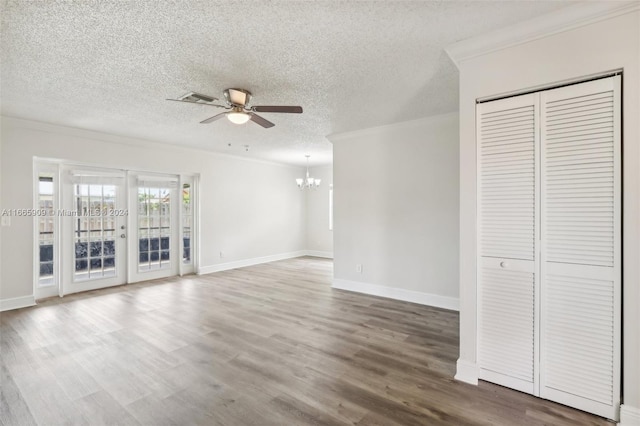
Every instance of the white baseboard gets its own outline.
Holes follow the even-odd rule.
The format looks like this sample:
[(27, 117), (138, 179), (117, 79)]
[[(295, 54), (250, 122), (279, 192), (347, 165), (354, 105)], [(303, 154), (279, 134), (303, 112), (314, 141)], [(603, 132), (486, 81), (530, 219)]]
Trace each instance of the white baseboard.
[(640, 408), (627, 405), (623, 404), (620, 408), (620, 421), (618, 426), (640, 426)]
[(26, 296), (8, 299), (0, 299), (0, 312), (28, 307), (36, 305), (34, 295), (29, 295), (31, 296)]
[(415, 303), (425, 305), (459, 311), (459, 299), (443, 296), (403, 289), (394, 287), (390, 287), (373, 284), (340, 279), (334, 279), (332, 287), (338, 289), (351, 291)]
[(300, 250), (302, 251), (291, 252), (255, 258), (245, 259), (237, 261), (223, 263), (200, 267), (197, 272), (198, 275), (213, 273), (228, 270), (251, 266), (271, 262), (299, 257), (308, 255), (306, 250)]
[(326, 258), (333, 259), (333, 252), (322, 251), (310, 250), (306, 250), (306, 255), (309, 256), (313, 257)]
[(467, 361), (459, 358), (456, 365), (457, 369), (456, 373), (454, 377), (457, 380), (474, 385), (478, 385), (478, 378), (479, 374), (477, 364), (472, 362)]

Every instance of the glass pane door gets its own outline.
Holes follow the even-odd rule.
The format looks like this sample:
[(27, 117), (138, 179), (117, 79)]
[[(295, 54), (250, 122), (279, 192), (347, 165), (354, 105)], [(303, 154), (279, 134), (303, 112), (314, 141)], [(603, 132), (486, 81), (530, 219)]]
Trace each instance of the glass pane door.
[(126, 224), (127, 216), (124, 173), (117, 171), (92, 170), (84, 169), (82, 172), (65, 170), (65, 181), (63, 191), (63, 209), (58, 213), (62, 216), (63, 270), (63, 290), (65, 294), (122, 284), (126, 282)]
[(144, 272), (154, 270), (171, 268), (171, 207), (172, 189), (167, 187), (160, 187), (138, 186), (138, 272)]
[[(116, 285), (177, 275), (184, 264), (193, 267), (192, 231), (193, 222), (192, 195), (193, 182), (183, 189), (177, 176), (156, 174), (147, 176), (121, 170), (63, 165), (60, 170), (62, 208), (55, 210), (60, 224), (60, 255), (62, 295)], [(53, 232), (49, 223), (42, 221), (34, 224), (39, 232), (39, 278), (44, 283), (55, 270), (46, 236)], [(38, 202), (43, 205), (51, 204), (49, 182), (44, 178), (39, 182)], [(186, 212), (187, 217), (181, 224), (180, 219), (182, 211)]]
[(130, 177), (130, 204), (132, 211), (136, 211), (136, 216), (132, 222), (132, 233), (129, 245), (129, 282), (134, 282), (171, 276), (177, 274), (180, 258), (178, 250), (179, 244), (179, 228), (177, 219), (180, 206), (180, 201), (176, 177), (159, 175), (150, 177), (132, 175)]
[(116, 186), (103, 184), (83, 184), (74, 184), (74, 197), (77, 215), (74, 221), (74, 251), (75, 255), (74, 262), (75, 267), (74, 274), (74, 281), (89, 280), (116, 276), (117, 268), (123, 267), (116, 263), (116, 225)]

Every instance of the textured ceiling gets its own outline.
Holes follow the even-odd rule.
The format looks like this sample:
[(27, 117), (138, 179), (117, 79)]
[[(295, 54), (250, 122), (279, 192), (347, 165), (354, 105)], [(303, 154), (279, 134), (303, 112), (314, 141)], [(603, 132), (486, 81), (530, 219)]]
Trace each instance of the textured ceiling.
[[(304, 164), (304, 154), (311, 153), (311, 165), (331, 163), (332, 157), (328, 134), (382, 125), (456, 110), (458, 101), (458, 72), (442, 48), (455, 42), (572, 4), (566, 1), (228, 1), (81, 1), (2, 1), (0, 74), (1, 112), (6, 115), (110, 133), (293, 164)], [(204, 126), (198, 122), (219, 112), (216, 108), (168, 102), (163, 99), (194, 91), (222, 98), (222, 89), (229, 87), (245, 88), (253, 92), (255, 105), (302, 105), (303, 115), (262, 114), (277, 125), (266, 130), (253, 123), (237, 126), (224, 119)]]

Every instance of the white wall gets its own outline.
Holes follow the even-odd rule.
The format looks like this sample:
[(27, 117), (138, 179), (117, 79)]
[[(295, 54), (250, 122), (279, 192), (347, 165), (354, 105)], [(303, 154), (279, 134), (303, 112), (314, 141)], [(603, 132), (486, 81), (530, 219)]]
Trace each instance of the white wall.
[[(454, 309), (458, 308), (458, 119), (457, 114), (448, 114), (387, 126), (330, 136), (334, 146), (334, 287), (358, 291)], [(362, 265), (362, 273), (357, 272), (357, 264)]]
[(333, 257), (333, 231), (329, 229), (329, 194), (330, 186), (333, 182), (333, 170), (331, 166), (324, 167), (309, 168), (311, 177), (322, 179), (321, 184), (319, 188), (312, 190), (306, 190), (307, 204), (307, 248), (310, 254), (325, 257)]
[[(3, 123), (0, 119), (0, 215), (4, 207), (2, 183), (4, 179), (1, 172), (2, 172), (2, 139)], [(2, 275), (3, 271), (2, 264), (3, 266), (2, 257), (2, 242), (4, 238), (3, 235), (3, 227), (4, 226), (0, 225), (0, 300), (2, 300)]]
[(633, 12), (559, 32), (514, 46), (467, 57), (459, 62), (460, 78), (460, 308), (461, 319), (460, 330), (461, 344), (457, 378), (472, 382), (477, 380), (476, 355), (476, 180), (475, 102), (477, 98), (541, 86), (616, 69), (624, 69), (623, 84), (623, 205), (623, 294), (624, 326), (623, 395), (627, 412), (636, 412), (640, 422), (640, 203), (640, 13), (636, 8)]
[[(200, 173), (201, 241), (200, 268), (209, 271), (262, 259), (304, 253), (306, 242), (306, 200), (295, 184), (295, 178), (304, 173), (302, 168), (275, 164), (92, 132), (17, 119), (3, 117), (1, 139), (1, 203), (3, 208), (32, 208), (33, 156), (55, 158), (99, 165), (169, 173)], [(10, 227), (2, 228), (1, 254), (0, 299), (4, 300), (33, 295), (33, 228), (31, 219), (14, 217)], [(222, 250), (224, 258), (218, 256)]]

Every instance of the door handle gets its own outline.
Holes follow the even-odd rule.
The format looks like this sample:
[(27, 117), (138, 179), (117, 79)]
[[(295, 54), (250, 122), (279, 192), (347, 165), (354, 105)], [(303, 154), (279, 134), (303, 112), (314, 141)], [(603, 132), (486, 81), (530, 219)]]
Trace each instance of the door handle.
[(126, 236), (124, 233), (119, 236), (122, 238), (126, 238)]

